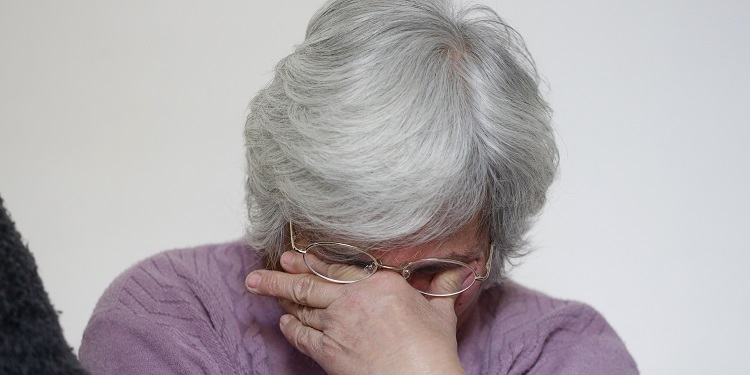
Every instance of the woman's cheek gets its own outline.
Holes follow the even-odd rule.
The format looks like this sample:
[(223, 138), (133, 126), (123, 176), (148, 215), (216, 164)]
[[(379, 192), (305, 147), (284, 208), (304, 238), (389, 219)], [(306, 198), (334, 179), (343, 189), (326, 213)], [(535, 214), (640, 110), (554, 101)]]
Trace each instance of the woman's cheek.
[(456, 315), (458, 318), (459, 326), (462, 321), (462, 317), (468, 314), (469, 311), (475, 306), (481, 291), (481, 283), (476, 283), (469, 289), (462, 293), (458, 296), (454, 305)]

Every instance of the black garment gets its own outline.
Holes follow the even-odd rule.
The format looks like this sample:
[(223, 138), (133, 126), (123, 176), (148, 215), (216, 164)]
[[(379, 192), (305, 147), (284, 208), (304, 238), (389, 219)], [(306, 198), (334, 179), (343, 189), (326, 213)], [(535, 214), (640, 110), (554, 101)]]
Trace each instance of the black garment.
[(25, 374), (87, 374), (79, 362), (64, 338), (57, 314), (50, 301), (39, 276), (34, 258), (23, 242), (0, 197), (0, 374), (6, 375)]

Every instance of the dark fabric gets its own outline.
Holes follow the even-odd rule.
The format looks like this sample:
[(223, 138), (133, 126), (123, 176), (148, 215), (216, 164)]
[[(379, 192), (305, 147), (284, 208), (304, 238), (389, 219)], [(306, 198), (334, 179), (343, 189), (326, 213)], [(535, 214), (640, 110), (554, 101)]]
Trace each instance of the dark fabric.
[(58, 319), (57, 313), (51, 304), (38, 273), (35, 261), (31, 253), (24, 244), (0, 197), (0, 374), (87, 374), (65, 340)]

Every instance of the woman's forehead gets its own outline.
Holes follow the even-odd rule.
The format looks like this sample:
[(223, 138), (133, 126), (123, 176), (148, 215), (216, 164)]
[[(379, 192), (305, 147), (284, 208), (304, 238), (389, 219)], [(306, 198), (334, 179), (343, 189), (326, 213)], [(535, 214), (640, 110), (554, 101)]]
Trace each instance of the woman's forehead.
[(400, 247), (388, 250), (382, 250), (371, 252), (372, 255), (388, 264), (398, 264), (426, 258), (444, 258), (458, 260), (467, 263), (480, 257), (486, 252), (489, 245), (488, 239), (479, 238), (476, 234), (472, 236), (460, 236), (413, 246)]
[(471, 248), (488, 242), (489, 232), (487, 225), (484, 225), (481, 214), (477, 214), (467, 223), (458, 229), (446, 229), (443, 235), (428, 241), (420, 240), (418, 233), (404, 238), (394, 239), (387, 239), (380, 241), (362, 243), (340, 233), (334, 233), (323, 230), (307, 230), (293, 223), (295, 238), (300, 243), (326, 242), (337, 242), (355, 246), (370, 253), (390, 252), (415, 248), (432, 253), (436, 250), (448, 254), (452, 251), (458, 253), (463, 253)]

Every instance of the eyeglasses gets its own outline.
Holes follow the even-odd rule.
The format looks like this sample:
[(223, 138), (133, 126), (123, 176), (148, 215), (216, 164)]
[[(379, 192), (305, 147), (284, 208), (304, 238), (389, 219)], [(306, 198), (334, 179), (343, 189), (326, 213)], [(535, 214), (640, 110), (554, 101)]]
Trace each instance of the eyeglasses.
[(463, 262), (454, 259), (438, 258), (430, 258), (420, 259), (397, 266), (386, 265), (380, 260), (356, 246), (335, 242), (314, 242), (300, 249), (296, 245), (294, 226), (290, 220), (289, 227), (291, 244), (294, 251), (303, 254), (304, 262), (313, 273), (324, 279), (335, 283), (346, 284), (363, 280), (371, 276), (380, 269), (392, 270), (400, 274), (417, 290), (424, 295), (438, 297), (457, 295), (471, 288), (476, 281), (485, 281), (490, 275), (494, 245), (490, 246), (483, 276), (479, 276), (474, 268)]

